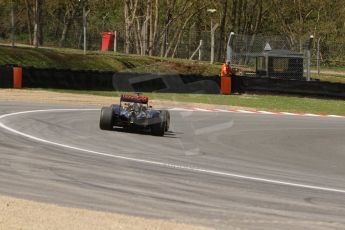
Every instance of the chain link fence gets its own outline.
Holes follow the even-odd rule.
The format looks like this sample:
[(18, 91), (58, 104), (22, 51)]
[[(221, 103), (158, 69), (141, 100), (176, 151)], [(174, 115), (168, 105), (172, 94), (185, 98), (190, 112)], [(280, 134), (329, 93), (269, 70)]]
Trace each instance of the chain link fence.
[[(186, 59), (190, 59), (194, 53), (193, 60), (207, 61), (211, 61), (211, 31), (207, 29), (200, 31), (193, 27), (191, 29), (179, 31), (175, 28), (169, 28), (169, 31), (164, 28), (158, 28), (157, 34), (153, 43), (149, 45), (148, 34), (145, 36), (139, 33), (139, 38), (132, 33), (130, 37), (129, 46), (129, 54), (150, 55), (164, 57)], [(64, 15), (59, 15), (57, 11), (57, 15), (44, 15), (44, 18), (49, 18), (49, 20), (43, 20), (39, 26), (38, 37), (40, 47), (55, 47), (83, 49), (84, 42), (83, 25), (83, 17), (82, 13), (76, 14), (70, 23), (64, 22)], [(34, 38), (34, 12), (31, 12), (31, 16), (27, 16), (24, 3), (11, 5), (11, 1), (0, 1), (0, 44), (5, 44), (10, 45), (13, 41), (15, 46), (32, 46)], [(90, 51), (96, 51), (101, 49), (102, 41), (102, 32), (114, 32), (116, 29), (116, 52), (125, 53), (125, 28), (124, 23), (118, 22), (117, 25), (108, 26), (103, 25), (100, 18), (91, 17), (87, 20), (86, 35), (86, 49)], [(214, 36), (215, 41), (214, 50), (214, 60), (223, 62), (225, 59), (225, 40), (220, 42), (219, 31), (215, 31)], [(219, 49), (222, 42), (223, 48)], [(112, 46), (110, 51), (115, 50)], [(203, 44), (199, 47), (201, 40)], [(142, 44), (147, 44), (144, 48)], [(117, 28), (111, 30), (108, 28)]]
[(307, 69), (307, 49), (309, 42), (308, 38), (301, 39), (297, 42), (294, 41), (285, 36), (274, 36), (250, 35), (232, 34), (229, 39), (228, 50), (228, 58), (232, 64), (243, 70), (245, 75), (254, 76), (259, 76), (274, 77), (294, 79), (302, 79), (304, 75), (304, 69)]
[[(181, 34), (181, 39), (177, 42), (172, 43), (168, 39), (165, 45), (161, 39), (154, 43), (152, 49), (152, 55), (155, 56), (184, 59), (190, 59), (202, 61), (210, 61), (211, 56), (210, 31), (203, 31), (199, 33), (192, 33), (188, 31), (183, 31)], [(83, 49), (83, 31), (81, 27), (80, 30), (70, 30), (67, 36), (63, 42), (61, 42), (60, 34), (53, 35), (47, 32), (44, 32), (44, 42), (39, 46), (46, 47), (54, 47)], [(99, 31), (92, 31), (88, 29), (87, 32), (87, 50), (92, 51), (96, 51), (101, 49), (102, 41), (102, 33)], [(123, 34), (116, 31), (116, 51), (121, 53), (125, 53), (125, 38)], [(25, 45), (33, 45), (31, 44), (27, 34), (19, 34), (15, 33), (14, 42), (16, 46)], [(219, 43), (218, 36), (215, 36), (215, 61), (224, 61), (225, 47), (223, 50), (219, 51), (218, 45)], [(12, 42), (11, 32), (5, 31), (0, 35), (0, 43), (7, 44), (13, 43)], [(132, 54), (142, 54), (141, 48), (136, 46), (136, 41), (131, 38), (129, 53)], [(149, 55), (149, 47), (148, 45), (144, 55)], [(113, 46), (108, 51), (114, 51)], [(202, 46), (198, 49), (201, 41), (202, 41)], [(197, 51), (195, 55), (191, 58), (195, 51)], [(115, 31), (107, 31), (114, 33)], [(144, 39), (143, 42), (147, 42)], [(221, 58), (217, 57), (221, 56)]]
[[(178, 31), (175, 27), (165, 31), (164, 28), (158, 28), (157, 35), (153, 43), (149, 45), (148, 35), (139, 37), (132, 33), (130, 37), (129, 46), (129, 54), (135, 54), (150, 55), (164, 57), (186, 59), (190, 59), (199, 46), (201, 40), (203, 44), (192, 59), (203, 61), (210, 61), (211, 55), (211, 30), (198, 31), (194, 29)], [(45, 20), (39, 25), (40, 29), (38, 33), (39, 46), (44, 47), (55, 47), (83, 49), (84, 40), (83, 27), (83, 15), (78, 13), (70, 23), (65, 24), (60, 16), (48, 17), (49, 21)], [(32, 46), (34, 38), (34, 30), (35, 26), (33, 20), (35, 15), (31, 15), (31, 23), (28, 23), (28, 17), (25, 12), (23, 4), (21, 5), (16, 4), (12, 6), (9, 1), (0, 2), (0, 43), (9, 45), (13, 42), (17, 46)], [(102, 41), (102, 32), (114, 32), (116, 29), (116, 52), (125, 53), (125, 28), (124, 23), (117, 23), (121, 26), (110, 26), (117, 28), (114, 30), (110, 30), (105, 26), (97, 26), (101, 23), (94, 18), (90, 18), (87, 23), (86, 32), (87, 50), (92, 51), (96, 51), (101, 49)], [(221, 50), (219, 48), (219, 34), (216, 30), (215, 37), (215, 61), (224, 61), (225, 47)], [(12, 22), (12, 11), (13, 13), (13, 25)], [(146, 45), (143, 51), (144, 42)], [(110, 51), (114, 50), (112, 46)]]
[(345, 80), (339, 79), (339, 77), (345, 77), (345, 55), (344, 57), (345, 49), (345, 43), (337, 41), (331, 41), (321, 38), (317, 38), (314, 42), (312, 59), (311, 62), (312, 75), (316, 78), (322, 79), (324, 75), (326, 76), (325, 80), (332, 80), (329, 78), (330, 76), (335, 77), (333, 80), (345, 82)]
[[(267, 72), (268, 68), (272, 68), (279, 72), (290, 72), (287, 75), (301, 71), (300, 62), (298, 59), (303, 58), (303, 68), (306, 69), (306, 48), (308, 44), (308, 37), (290, 39), (286, 36), (236, 35), (235, 34), (231, 45), (232, 51), (231, 60), (233, 64), (239, 67), (248, 73), (260, 73)], [(138, 44), (138, 39), (131, 35), (129, 54), (139, 54), (186, 59), (190, 59), (211, 62), (211, 38), (212, 34), (210, 28), (206, 28), (200, 31), (192, 27), (190, 29), (179, 32), (175, 30), (165, 31), (164, 28), (158, 28), (157, 35), (154, 43), (150, 45), (147, 39), (143, 38), (142, 42), (147, 44), (146, 50), (142, 51)], [(61, 19), (56, 16), (49, 18), (49, 21), (43, 21), (39, 35), (41, 43), (40, 46), (83, 49), (83, 24), (82, 15), (76, 15), (72, 23), (67, 26), (65, 36), (63, 35), (64, 25)], [(15, 19), (12, 26), (12, 9), (10, 1), (0, 1), (0, 43), (7, 44), (11, 44), (13, 40), (16, 45), (33, 45), (33, 33), (34, 24), (28, 25), (28, 21), (24, 10), (18, 6), (13, 7)], [(324, 68), (334, 67), (336, 68), (345, 66), (345, 43), (324, 38), (314, 38), (311, 63), (313, 73), (320, 72)], [(102, 42), (102, 32), (109, 31), (99, 20), (89, 18), (87, 28), (87, 50), (100, 50)], [(220, 38), (220, 29), (218, 28), (214, 34), (214, 61), (223, 63), (227, 57), (226, 46), (228, 35)], [(116, 39), (116, 52), (125, 53), (125, 29), (123, 24), (119, 23), (116, 27), (117, 36)], [(272, 50), (271, 55), (277, 59), (271, 62), (272, 66), (269, 66), (265, 57), (265, 48), (267, 43)]]

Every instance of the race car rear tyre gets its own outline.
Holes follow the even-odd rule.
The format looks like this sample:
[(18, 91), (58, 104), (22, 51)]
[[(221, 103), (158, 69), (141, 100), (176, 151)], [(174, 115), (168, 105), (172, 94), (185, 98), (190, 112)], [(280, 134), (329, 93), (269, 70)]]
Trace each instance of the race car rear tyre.
[(113, 128), (113, 111), (111, 107), (104, 107), (101, 109), (100, 124), (99, 122), (100, 129), (105, 130), (112, 130)]
[(163, 115), (164, 120), (165, 124), (165, 131), (168, 131), (170, 126), (170, 112), (167, 110), (162, 110), (161, 112)]
[(160, 117), (159, 122), (156, 123), (151, 126), (151, 133), (155, 136), (164, 136), (164, 135), (166, 128), (166, 113), (161, 113), (159, 119)]

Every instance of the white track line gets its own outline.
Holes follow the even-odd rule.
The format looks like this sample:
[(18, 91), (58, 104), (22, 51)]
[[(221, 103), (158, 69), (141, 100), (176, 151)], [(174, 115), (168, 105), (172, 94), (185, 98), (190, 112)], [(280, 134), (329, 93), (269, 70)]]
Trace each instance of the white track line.
[(284, 112), (280, 112), (280, 114), (292, 116), (297, 116), (300, 114), (294, 113)]
[(243, 113), (254, 114), (257, 112), (245, 110), (237, 110), (236, 112)]
[(280, 115), (278, 113), (266, 111), (256, 111), (261, 114), (274, 115)]
[(344, 118), (344, 116), (334, 115), (324, 115), (327, 117), (340, 118)]
[(169, 111), (173, 111), (188, 112), (192, 112), (195, 110), (183, 108), (171, 108), (173, 109), (169, 109)]
[(314, 114), (306, 113), (307, 114), (303, 114), (303, 116), (315, 117), (319, 117), (323, 115)]
[(171, 111), (187, 111), (183, 108), (173, 108), (171, 109), (169, 110)]
[(193, 108), (194, 111), (209, 112), (214, 112), (212, 110), (199, 108)]
[(215, 112), (222, 112), (229, 113), (230, 111), (222, 109), (214, 109)]
[[(177, 170), (182, 170), (194, 172), (201, 173), (209, 174), (217, 176), (222, 176), (253, 181), (295, 187), (306, 189), (309, 189), (321, 191), (341, 193), (345, 193), (345, 190), (340, 189), (303, 184), (270, 179), (250, 176), (232, 173), (200, 168), (167, 163), (136, 158), (122, 156), (120, 155), (115, 155), (81, 148), (51, 141), (36, 137), (19, 131), (9, 127), (4, 124), (0, 122), (0, 127), (8, 131), (35, 141), (60, 147), (68, 149), (106, 157), (124, 160), (139, 163), (153, 165), (167, 168), (171, 168)], [(1, 121), (2, 119), (19, 115), (34, 113), (51, 112), (86, 111), (99, 111), (99, 109), (48, 109), (46, 110), (39, 110), (25, 111), (7, 114), (0, 116)]]
[(189, 112), (217, 112), (236, 113), (250, 114), (259, 115), (276, 115), (274, 116), (281, 115), (293, 116), (308, 117), (312, 117), (337, 118), (345, 118), (345, 116), (337, 115), (330, 115), (318, 114), (304, 113), (300, 113), (280, 112), (260, 111), (254, 111), (239, 109), (231, 109), (227, 110), (221, 109), (212, 109), (194, 108), (171, 108), (170, 111), (179, 111), (184, 112), (182, 111)]

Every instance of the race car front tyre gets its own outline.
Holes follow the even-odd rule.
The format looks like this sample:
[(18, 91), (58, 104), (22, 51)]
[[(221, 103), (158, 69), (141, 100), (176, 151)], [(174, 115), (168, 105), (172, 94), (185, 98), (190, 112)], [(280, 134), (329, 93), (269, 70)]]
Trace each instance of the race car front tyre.
[(101, 130), (112, 130), (113, 128), (113, 111), (111, 107), (103, 107), (101, 110), (100, 121), (99, 125)]

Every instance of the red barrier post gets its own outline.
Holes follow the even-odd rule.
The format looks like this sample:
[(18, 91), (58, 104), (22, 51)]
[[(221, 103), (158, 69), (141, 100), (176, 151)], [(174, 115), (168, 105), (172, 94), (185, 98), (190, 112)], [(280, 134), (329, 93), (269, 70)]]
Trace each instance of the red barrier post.
[(13, 67), (13, 88), (17, 89), (21, 89), (22, 87), (22, 67)]
[(102, 44), (101, 51), (107, 51), (111, 50), (114, 43), (114, 33), (110, 32), (103, 32), (102, 35)]
[(228, 77), (225, 76), (221, 77), (221, 93), (226, 95), (230, 95), (231, 93), (231, 77)]

